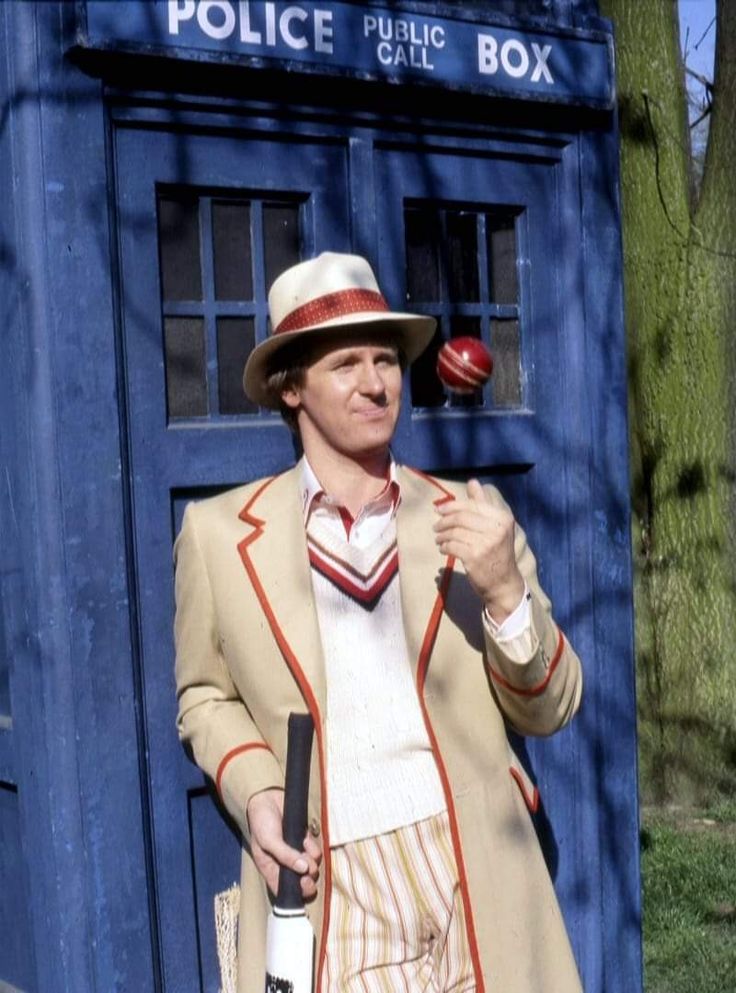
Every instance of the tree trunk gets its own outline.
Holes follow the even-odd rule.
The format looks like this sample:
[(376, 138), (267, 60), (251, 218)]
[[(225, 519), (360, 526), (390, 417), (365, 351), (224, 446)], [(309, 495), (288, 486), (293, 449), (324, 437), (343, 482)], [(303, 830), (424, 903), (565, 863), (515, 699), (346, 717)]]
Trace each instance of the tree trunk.
[(630, 376), (633, 499), (635, 528), (637, 645), (642, 780), (645, 794), (660, 800), (670, 797), (703, 802), (736, 785), (736, 545), (732, 528), (734, 476), (731, 388), (734, 381), (729, 332), (736, 317), (736, 121), (736, 2), (721, 2), (718, 9), (714, 107), (700, 199), (696, 202), (691, 176), (687, 111), (675, 0), (601, 0), (602, 13), (612, 18), (616, 28), (621, 147), (623, 225)]

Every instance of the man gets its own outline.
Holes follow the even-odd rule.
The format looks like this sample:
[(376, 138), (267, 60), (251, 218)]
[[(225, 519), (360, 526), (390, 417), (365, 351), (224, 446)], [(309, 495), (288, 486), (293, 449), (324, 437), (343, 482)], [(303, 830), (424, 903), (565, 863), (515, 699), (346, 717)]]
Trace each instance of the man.
[[(317, 937), (316, 989), (323, 993), (417, 990), (502, 993), (577, 993), (581, 988), (561, 916), (526, 807), (536, 807), (537, 793), (507, 744), (506, 721), (522, 733), (548, 735), (569, 721), (580, 704), (581, 665), (550, 613), (525, 536), (497, 491), (472, 480), (464, 488), (394, 464), (389, 447), (399, 414), (403, 365), (419, 355), (435, 331), (431, 317), (390, 312), (365, 259), (327, 252), (282, 273), (268, 294), (273, 334), (252, 352), (244, 373), (245, 391), (258, 404), (280, 409), (300, 438), (305, 457), (290, 471), (188, 507), (176, 548), (178, 726), (196, 761), (212, 779), (244, 837), (238, 993), (260, 993), (263, 987), (266, 920), (281, 864), (299, 871)], [(287, 714), (307, 707), (315, 718), (316, 736), (310, 791), (310, 829), (303, 854), (286, 846), (280, 834)]]

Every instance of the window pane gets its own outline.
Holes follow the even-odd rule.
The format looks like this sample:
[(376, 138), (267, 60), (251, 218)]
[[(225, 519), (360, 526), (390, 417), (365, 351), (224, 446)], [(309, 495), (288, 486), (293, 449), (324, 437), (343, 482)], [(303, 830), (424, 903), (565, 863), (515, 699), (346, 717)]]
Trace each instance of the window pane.
[(406, 275), (407, 301), (439, 301), (441, 297), (439, 270), (438, 250), (441, 240), (439, 213), (435, 210), (409, 208), (404, 214), (407, 269)]
[(212, 205), (212, 214), (215, 290), (215, 299), (220, 300), (235, 300), (242, 301), (251, 300), (253, 296), (251, 245), (251, 230), (250, 203), (245, 203), (214, 201)]
[(197, 318), (178, 318), (170, 317), (164, 320), (168, 418), (207, 416), (208, 406), (203, 320)]
[(464, 336), (477, 338), (481, 339), (481, 333), (480, 320), (478, 317), (461, 315), (456, 315), (451, 316), (450, 325), (450, 334), (452, 338)]
[(464, 212), (447, 212), (447, 228), (448, 276), (449, 294), (451, 302), (479, 302), (479, 296), (477, 226), (477, 214)]
[[(442, 203), (410, 201), (404, 211), (407, 268), (406, 276), (407, 302), (424, 310), (432, 309), (432, 304), (441, 306), (444, 332), (452, 337), (467, 336), (480, 337), (494, 305), (511, 306), (518, 315), (519, 293), (517, 262), (516, 220), (508, 209), (487, 205), (475, 210)], [(497, 341), (492, 342), (496, 372), (491, 385), (468, 394), (457, 394), (444, 390), (435, 372), (436, 354), (443, 341), (437, 336), (426, 353), (414, 366), (411, 373), (412, 401), (416, 407), (484, 407), (492, 395), (497, 406), (519, 406), (522, 401), (522, 379), (520, 367), (519, 325), (517, 320), (491, 321)], [(481, 219), (486, 229), (480, 244), (479, 235)], [(487, 280), (479, 265), (487, 266)], [(475, 311), (473, 316), (455, 311)]]
[(286, 269), (300, 261), (300, 243), (299, 204), (267, 203), (263, 205), (263, 228), (266, 288), (269, 289), (274, 280)]
[(164, 301), (185, 300), (202, 300), (199, 224), (199, 200), (195, 197), (183, 197), (179, 198), (161, 197), (158, 203), (158, 218), (160, 265), (162, 292)]
[(412, 365), (410, 373), (412, 405), (416, 407), (439, 407), (445, 404), (446, 396), (436, 372), (437, 354), (444, 341), (441, 332), (438, 330), (427, 348)]
[(246, 360), (255, 343), (254, 322), (252, 318), (221, 318), (217, 322), (218, 381), (219, 399), (219, 409), (221, 414), (247, 414), (256, 412), (257, 408), (246, 396), (243, 390), (242, 381), (243, 372)]
[(519, 407), (522, 402), (519, 323), (515, 320), (501, 321), (491, 321), (491, 340), (494, 369), (492, 377), (492, 385), (494, 406), (503, 407)]
[(516, 304), (518, 300), (518, 281), (517, 276), (515, 223), (513, 217), (500, 217), (488, 216), (487, 223), (488, 258), (489, 259), (491, 296), (493, 302), (497, 304)]

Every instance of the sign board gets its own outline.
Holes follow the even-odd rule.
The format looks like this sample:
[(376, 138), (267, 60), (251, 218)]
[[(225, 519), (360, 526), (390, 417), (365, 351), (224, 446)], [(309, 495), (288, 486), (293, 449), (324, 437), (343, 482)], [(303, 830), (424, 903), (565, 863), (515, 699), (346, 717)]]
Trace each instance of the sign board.
[(412, 4), (353, 3), (322, 0), (315, 2), (258, 2), (241, 0), (89, 0), (81, 5), (79, 40), (84, 47), (170, 55), (178, 58), (241, 63), (252, 67), (277, 68), (399, 83), (420, 82), (446, 88), (498, 96), (609, 108), (613, 105), (613, 61), (610, 35), (602, 32), (514, 26), (507, 18), (502, 24), (457, 7), (440, 6), (441, 16)]

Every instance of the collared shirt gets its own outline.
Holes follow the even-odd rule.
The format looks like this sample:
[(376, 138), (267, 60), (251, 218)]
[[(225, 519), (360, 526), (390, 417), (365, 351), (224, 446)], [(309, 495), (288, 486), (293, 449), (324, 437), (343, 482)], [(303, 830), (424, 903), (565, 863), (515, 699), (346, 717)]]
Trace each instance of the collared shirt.
[(340, 527), (344, 532), (349, 543), (359, 548), (366, 548), (382, 533), (386, 525), (395, 514), (400, 502), (400, 485), (397, 478), (396, 465), (392, 457), (390, 461), (385, 485), (379, 494), (365, 504), (361, 509), (356, 518), (333, 497), (326, 493), (322, 487), (305, 455), (301, 461), (302, 502), (305, 528), (313, 514), (318, 516), (328, 527)]
[[(356, 518), (352, 518), (349, 511), (323, 489), (305, 454), (301, 460), (301, 493), (305, 528), (312, 514), (316, 514), (326, 526), (341, 530), (347, 537), (348, 542), (359, 548), (366, 548), (381, 534), (389, 521), (395, 515), (401, 500), (400, 484), (398, 480), (396, 462), (390, 457), (386, 484), (379, 494), (362, 507)], [(483, 618), (489, 634), (513, 657), (521, 661), (529, 657), (531, 648), (531, 617), (527, 584), (520, 602), (513, 612), (499, 626), (485, 608)]]

